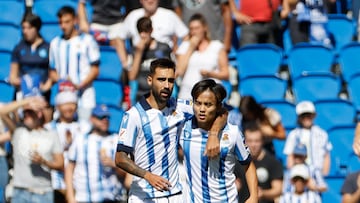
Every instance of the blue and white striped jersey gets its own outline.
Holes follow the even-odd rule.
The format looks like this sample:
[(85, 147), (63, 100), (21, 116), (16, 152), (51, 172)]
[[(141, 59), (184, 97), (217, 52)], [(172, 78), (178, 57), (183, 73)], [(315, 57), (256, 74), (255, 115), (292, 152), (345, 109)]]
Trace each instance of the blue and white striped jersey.
[[(61, 79), (71, 80), (74, 84), (78, 84), (85, 79), (88, 75), (91, 69), (91, 65), (95, 65), (99, 64), (100, 56), (100, 52), (97, 43), (92, 36), (88, 34), (83, 33), (71, 38), (67, 40), (60, 36), (56, 37), (51, 41), (50, 45), (49, 58), (50, 68), (56, 71)], [(91, 88), (87, 88), (82, 94), (82, 96), (79, 101), (79, 106), (87, 108), (93, 108), (95, 105), (95, 91)]]
[(110, 157), (115, 158), (115, 149), (117, 141), (117, 135), (115, 134), (106, 136), (102, 136), (93, 134), (86, 134), (81, 136), (77, 136), (71, 146), (68, 152), (68, 157), (69, 161), (75, 162), (73, 181), (75, 192), (75, 198), (77, 202), (102, 202), (105, 200), (110, 200), (121, 199), (125, 192), (125, 190), (118, 178), (115, 169), (103, 165), (100, 160), (102, 152), (103, 153)]
[[(54, 120), (46, 124), (45, 127), (47, 129), (56, 131), (60, 141), (61, 146), (64, 151), (63, 153), (64, 157), (64, 161), (65, 167), (68, 162), (68, 157), (67, 150), (69, 146), (71, 146), (66, 143), (66, 134), (68, 130), (70, 136), (71, 136), (72, 140), (74, 140), (76, 136), (80, 136), (90, 131), (91, 126), (87, 123), (74, 121), (70, 123), (68, 123), (58, 122)], [(53, 189), (65, 189), (64, 175), (63, 171), (53, 170), (51, 172), (52, 185)]]
[(135, 164), (144, 169), (154, 174), (162, 176), (170, 182), (172, 186), (169, 191), (158, 191), (149, 184), (145, 179), (134, 176), (130, 191), (130, 195), (134, 195), (142, 199), (158, 197), (165, 197), (180, 192), (182, 188), (179, 182), (178, 161), (178, 139), (184, 122), (193, 116), (192, 111), (191, 103), (180, 103), (184, 100), (169, 99), (167, 106), (161, 110), (152, 108), (143, 96), (138, 103), (125, 113), (122, 122), (120, 129), (118, 142), (117, 151), (123, 151), (129, 153), (133, 153)]
[(214, 202), (218, 203), (227, 202), (238, 202), (238, 193), (235, 184), (235, 180), (236, 178), (233, 172), (234, 171), (236, 160), (248, 164), (251, 159), (249, 148), (245, 145), (243, 136), (236, 125), (227, 124), (221, 133), (220, 140), (220, 155), (215, 159), (208, 159), (208, 157), (203, 155), (206, 145), (208, 137), (208, 132), (202, 129), (198, 128), (193, 120), (190, 120), (186, 122), (183, 132), (180, 137), (180, 144), (183, 150), (184, 156), (184, 162), (187, 172), (187, 194), (184, 194), (185, 202), (190, 203)]
[(298, 127), (290, 131), (289, 135), (287, 136), (283, 152), (284, 154), (289, 155), (293, 153), (294, 149), (297, 144), (304, 144), (307, 148), (307, 156), (306, 163), (313, 166), (318, 169), (323, 170), (324, 159), (325, 155), (332, 150), (332, 145), (328, 138), (328, 133), (319, 127), (320, 126), (313, 125), (310, 130)]

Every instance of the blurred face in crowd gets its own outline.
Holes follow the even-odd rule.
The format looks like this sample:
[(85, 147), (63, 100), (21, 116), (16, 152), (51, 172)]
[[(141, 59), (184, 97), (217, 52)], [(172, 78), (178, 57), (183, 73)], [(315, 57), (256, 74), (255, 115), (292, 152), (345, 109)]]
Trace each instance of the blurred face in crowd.
[(143, 8), (145, 9), (146, 13), (150, 14), (151, 15), (155, 13), (158, 7), (158, 2), (160, 1), (156, 0), (140, 0), (140, 4), (141, 3)]
[(208, 127), (213, 125), (212, 124), (216, 118), (217, 112), (219, 106), (217, 103), (216, 95), (211, 91), (209, 89), (199, 94), (198, 97), (194, 99), (193, 110), (199, 127), (205, 129), (210, 128)]
[(76, 21), (76, 17), (70, 14), (63, 14), (59, 19), (59, 21), (60, 27), (63, 33), (65, 38), (70, 38), (75, 29)]
[(69, 122), (73, 121), (77, 108), (77, 104), (75, 103), (67, 103), (59, 105), (58, 104), (57, 109), (58, 109), (60, 114), (60, 118), (64, 120)]
[(151, 93), (157, 101), (157, 103), (162, 104), (166, 104), (169, 99), (171, 96), (174, 87), (175, 79), (175, 73), (174, 69), (168, 68), (156, 68), (154, 74), (148, 77), (148, 83), (151, 88)]
[(96, 116), (92, 116), (91, 119), (92, 124), (94, 129), (97, 130), (100, 134), (107, 135), (107, 133), (109, 126), (109, 116), (99, 116), (101, 117)]
[(296, 165), (297, 164), (301, 164), (305, 163), (306, 157), (307, 156), (296, 154), (294, 154), (294, 164)]
[(42, 110), (36, 110), (36, 111), (30, 108), (26, 107), (24, 107), (23, 114), (23, 122), (26, 127), (30, 129), (36, 129), (39, 127), (41, 127), (44, 122), (44, 115)]
[(189, 23), (190, 36), (192, 36), (190, 37), (194, 36), (198, 37), (200, 40), (205, 38), (206, 36), (207, 31), (207, 27), (198, 20), (194, 20)]
[(309, 129), (310, 129), (313, 124), (313, 121), (315, 117), (315, 114), (311, 113), (305, 113), (298, 116), (298, 117), (300, 125), (304, 128)]
[(260, 155), (263, 145), (263, 139), (262, 134), (260, 130), (245, 130), (244, 135), (245, 133), (245, 137), (246, 143), (248, 146), (250, 150), (252, 156), (257, 157)]
[(297, 194), (300, 194), (304, 192), (306, 187), (307, 180), (304, 179), (304, 178), (297, 176), (293, 178), (292, 177), (292, 182), (294, 186), (295, 190), (294, 192)]
[(25, 40), (26, 41), (32, 43), (35, 41), (38, 36), (38, 32), (37, 29), (28, 22), (26, 22), (26, 21), (22, 23), (22, 30), (23, 36)]

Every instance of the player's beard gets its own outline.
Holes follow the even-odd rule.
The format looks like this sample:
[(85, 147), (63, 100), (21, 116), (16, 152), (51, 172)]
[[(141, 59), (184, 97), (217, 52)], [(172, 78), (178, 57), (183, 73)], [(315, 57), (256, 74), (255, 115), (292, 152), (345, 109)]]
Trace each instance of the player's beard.
[[(166, 104), (170, 97), (171, 97), (171, 93), (172, 93), (170, 89), (163, 89), (158, 92), (153, 90), (152, 89), (154, 97), (156, 99), (157, 103), (162, 104)], [(163, 96), (162, 94), (164, 93), (168, 95), (167, 96)]]

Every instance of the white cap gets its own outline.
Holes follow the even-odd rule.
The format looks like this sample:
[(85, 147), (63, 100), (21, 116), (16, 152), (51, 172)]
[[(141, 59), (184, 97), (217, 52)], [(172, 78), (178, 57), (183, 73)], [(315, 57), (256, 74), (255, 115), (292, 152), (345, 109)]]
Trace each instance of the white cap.
[(298, 165), (294, 165), (291, 169), (290, 173), (290, 177), (291, 179), (295, 177), (301, 177), (305, 179), (306, 180), (308, 180), (310, 176), (309, 172), (309, 168), (304, 164), (296, 164)]
[(299, 103), (296, 106), (296, 114), (299, 115), (306, 113), (315, 113), (315, 107), (313, 103), (309, 101), (303, 101)]
[(77, 94), (75, 92), (69, 91), (63, 91), (61, 92), (56, 95), (55, 102), (56, 105), (59, 105), (67, 103), (77, 103), (78, 97), (77, 99)]

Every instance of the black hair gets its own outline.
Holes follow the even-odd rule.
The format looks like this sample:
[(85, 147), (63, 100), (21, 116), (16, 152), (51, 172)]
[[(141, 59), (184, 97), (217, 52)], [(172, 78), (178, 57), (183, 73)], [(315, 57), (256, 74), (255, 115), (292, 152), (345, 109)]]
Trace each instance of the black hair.
[(217, 83), (212, 79), (205, 79), (196, 83), (193, 87), (191, 94), (193, 98), (194, 101), (199, 95), (207, 90), (209, 90), (214, 93), (217, 101), (217, 105), (222, 104), (222, 101), (226, 98), (226, 94), (227, 94), (225, 89), (222, 85)]
[(137, 22), (137, 29), (139, 33), (143, 32), (147, 32), (148, 33), (152, 31), (153, 30), (152, 23), (151, 19), (148, 17), (141, 17)]
[(268, 120), (265, 114), (265, 107), (264, 107), (260, 104), (256, 102), (255, 98), (252, 96), (247, 95), (242, 97), (240, 102), (239, 109), (243, 116), (243, 120), (245, 121), (249, 121), (258, 119), (263, 122)]
[(22, 23), (26, 22), (28, 23), (37, 30), (38, 35), (39, 33), (39, 32), (42, 26), (42, 21), (40, 17), (34, 14), (30, 13), (26, 15), (25, 15), (22, 20)]
[(175, 63), (171, 60), (166, 58), (161, 58), (153, 60), (150, 64), (150, 75), (153, 75), (154, 74), (156, 69), (159, 68), (169, 68), (174, 70), (175, 72), (175, 67), (176, 67)]
[(64, 15), (67, 14), (69, 14), (73, 16), (74, 18), (76, 15), (76, 13), (74, 8), (70, 6), (64, 6), (60, 8), (57, 13), (57, 17), (60, 18)]

